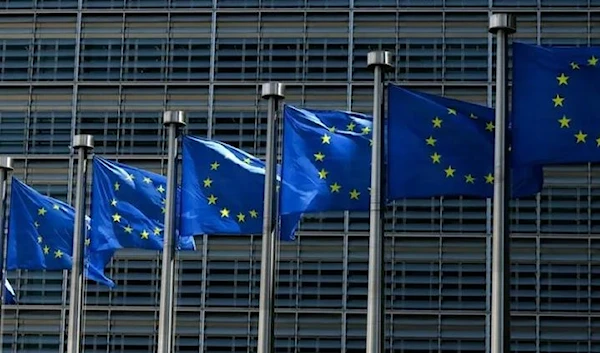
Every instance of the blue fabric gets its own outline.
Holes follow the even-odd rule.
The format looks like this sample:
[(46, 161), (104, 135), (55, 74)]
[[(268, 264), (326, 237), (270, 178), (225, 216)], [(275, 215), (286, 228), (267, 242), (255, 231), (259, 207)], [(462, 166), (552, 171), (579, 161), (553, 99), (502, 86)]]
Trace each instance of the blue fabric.
[[(493, 197), (494, 159), (494, 109), (465, 102), (410, 90), (390, 84), (388, 91), (388, 116), (387, 121), (388, 137), (387, 148), (388, 160), (387, 177), (389, 181), (388, 192), (388, 199), (435, 197), (440, 196)], [(541, 167), (512, 168), (511, 175), (512, 197), (520, 197), (533, 195), (541, 190), (543, 183), (543, 173)]]
[[(10, 270), (20, 269), (33, 270), (63, 270), (72, 268), (73, 238), (75, 215), (75, 210), (70, 206), (56, 199), (41, 194), (13, 177), (11, 187), (11, 195), (8, 238), (7, 267)], [(99, 283), (112, 287), (114, 283), (103, 275), (105, 262), (100, 265), (92, 262), (92, 258), (88, 258), (88, 250), (86, 249), (84, 257), (86, 273), (87, 277)]]
[(555, 48), (513, 43), (513, 88), (512, 92), (513, 112), (512, 120), (513, 136), (512, 146), (515, 165), (542, 165), (589, 162), (600, 162), (600, 113), (593, 108), (600, 98), (600, 47), (587, 47)]

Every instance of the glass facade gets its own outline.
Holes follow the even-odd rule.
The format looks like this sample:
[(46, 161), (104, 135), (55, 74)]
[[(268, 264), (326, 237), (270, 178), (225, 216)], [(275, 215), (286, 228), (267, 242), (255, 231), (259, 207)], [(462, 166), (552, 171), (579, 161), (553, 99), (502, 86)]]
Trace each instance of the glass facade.
[[(600, 41), (600, 0), (2, 0), (0, 8), (0, 153), (16, 157), (15, 175), (44, 193), (71, 202), (74, 158), (68, 147), (74, 133), (95, 134), (95, 153), (156, 172), (166, 172), (166, 145), (160, 117), (165, 108), (188, 111), (187, 133), (218, 139), (261, 156), (265, 149), (266, 107), (259, 97), (261, 83), (272, 79), (287, 83), (286, 103), (316, 108), (371, 112), (372, 74), (366, 67), (367, 51), (384, 48), (395, 53), (395, 68), (388, 79), (423, 90), (482, 104), (492, 104), (494, 41), (487, 31), (488, 15), (496, 9), (517, 14), (517, 40), (532, 43), (570, 45), (598, 45)], [(490, 313), (490, 203), (461, 197), (398, 201), (388, 208), (386, 220), (387, 345), (394, 352), (482, 352), (487, 350)], [(600, 352), (600, 169), (593, 165), (547, 168), (545, 188), (539, 196), (512, 202), (512, 348), (514, 352)], [(340, 212), (305, 216), (298, 241), (281, 246), (276, 298), (276, 352), (364, 352), (366, 311), (368, 213)], [(257, 330), (260, 256), (260, 237), (197, 237), (198, 251), (178, 254), (176, 343), (178, 352), (255, 352)], [(155, 350), (160, 280), (159, 253), (122, 250), (106, 270), (118, 285), (112, 292), (92, 282), (86, 283), (85, 352), (151, 352)], [(9, 274), (21, 304), (4, 309), (4, 348), (6, 352), (62, 352), (69, 273), (23, 271)]]

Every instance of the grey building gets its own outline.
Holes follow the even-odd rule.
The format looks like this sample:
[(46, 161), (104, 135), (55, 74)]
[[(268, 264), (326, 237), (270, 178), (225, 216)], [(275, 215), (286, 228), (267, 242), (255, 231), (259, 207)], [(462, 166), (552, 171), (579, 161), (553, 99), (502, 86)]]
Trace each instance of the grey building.
[[(493, 9), (517, 13), (518, 29), (515, 39), (531, 43), (570, 45), (596, 45), (600, 40), (600, 0), (71, 0), (3, 0), (0, 6), (0, 153), (16, 157), (15, 175), (40, 191), (71, 202), (74, 158), (68, 147), (72, 135), (81, 132), (96, 135), (96, 154), (157, 172), (166, 171), (165, 133), (161, 125), (161, 112), (168, 108), (188, 111), (187, 133), (218, 139), (261, 156), (265, 147), (265, 106), (259, 98), (261, 82), (278, 79), (288, 85), (286, 103), (316, 108), (371, 112), (372, 75), (366, 67), (367, 51), (386, 48), (395, 54), (395, 69), (388, 79), (417, 89), (483, 104), (492, 104), (494, 40), (487, 32), (488, 17)], [(488, 346), (490, 307), (490, 204), (485, 200), (461, 198), (398, 201), (388, 209), (386, 225), (387, 345), (395, 352), (484, 352)], [(546, 189), (537, 197), (517, 200), (512, 203), (512, 298), (513, 352), (600, 352), (600, 170), (591, 164), (546, 169)], [(306, 215), (298, 241), (281, 246), (277, 285), (276, 352), (364, 352), (367, 284), (367, 213), (339, 213)], [(255, 352), (257, 328), (260, 256), (260, 236), (197, 237), (198, 252), (179, 253), (176, 343), (178, 352)], [(151, 352), (155, 349), (160, 280), (159, 253), (122, 251), (106, 271), (119, 285), (112, 291), (89, 281), (86, 286), (85, 352)], [(9, 274), (21, 304), (4, 309), (4, 348), (6, 352), (61, 352), (69, 273), (23, 271)]]

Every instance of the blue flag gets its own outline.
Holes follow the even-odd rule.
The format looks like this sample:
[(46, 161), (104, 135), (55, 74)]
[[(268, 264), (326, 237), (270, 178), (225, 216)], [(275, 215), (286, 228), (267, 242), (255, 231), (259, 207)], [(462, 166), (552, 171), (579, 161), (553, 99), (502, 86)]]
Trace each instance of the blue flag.
[[(388, 199), (435, 197), (440, 196), (456, 196), (493, 197), (494, 167), (494, 109), (457, 100), (427, 94), (406, 89), (390, 84), (388, 92), (389, 96), (388, 109), (388, 137), (387, 146), (388, 164), (387, 177), (389, 181)], [(543, 184), (542, 167), (512, 169), (512, 197), (522, 197), (532, 195), (540, 191)]]
[[(182, 192), (180, 228), (182, 236), (191, 236), (201, 234), (217, 235), (222, 234), (262, 234), (265, 172), (265, 162), (241, 150), (221, 142), (186, 135), (183, 139), (182, 156)], [(296, 214), (284, 217), (288, 220), (282, 227), (280, 238), (284, 240), (291, 240), (300, 215)]]
[(566, 48), (553, 48), (514, 43), (513, 48), (513, 111), (512, 121), (513, 137), (512, 146), (515, 165), (579, 163), (600, 161), (600, 114), (595, 107), (600, 99), (600, 47)]
[(287, 105), (284, 111), (284, 127), (282, 169), (282, 178), (285, 182), (281, 194), (281, 214), (353, 210), (369, 210), (369, 205), (372, 117), (357, 113), (340, 111), (326, 111), (302, 109)]
[[(93, 164), (93, 177), (91, 203), (91, 211), (92, 225), (90, 235), (91, 243), (90, 247), (93, 252), (102, 252), (125, 248), (134, 248), (156, 250), (162, 250), (163, 242), (166, 193), (166, 177), (119, 163), (106, 160), (98, 157), (94, 157)], [(178, 243), (178, 250), (194, 250), (196, 246), (192, 237), (180, 237)]]
[(17, 303), (16, 299), (16, 295), (14, 290), (8, 280), (5, 281), (4, 290), (4, 303), (7, 304), (15, 304)]
[[(31, 270), (63, 270), (72, 268), (73, 237), (75, 216), (75, 210), (70, 206), (56, 199), (41, 194), (13, 177), (12, 179), (8, 237), (7, 266), (8, 270), (22, 269)], [(113, 288), (114, 283), (103, 275), (104, 267), (101, 268), (86, 255), (85, 259), (86, 277)], [(84, 243), (89, 244), (88, 237)]]

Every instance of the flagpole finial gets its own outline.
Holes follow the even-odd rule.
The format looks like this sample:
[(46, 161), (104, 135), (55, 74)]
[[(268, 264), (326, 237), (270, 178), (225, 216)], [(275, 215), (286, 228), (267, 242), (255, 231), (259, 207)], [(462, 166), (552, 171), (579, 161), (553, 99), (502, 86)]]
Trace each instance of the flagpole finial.
[(81, 134), (79, 135), (75, 135), (73, 138), (72, 143), (72, 147), (75, 149), (83, 148), (86, 149), (90, 149), (90, 150), (94, 148), (94, 137), (91, 135), (85, 134)]
[(390, 70), (393, 68), (392, 61), (392, 53), (388, 51), (370, 51), (367, 56), (367, 64), (369, 68), (376, 66), (382, 67), (384, 71)]
[(174, 124), (181, 127), (186, 125), (186, 115), (184, 111), (165, 111), (163, 115), (163, 125), (168, 126), (172, 124)]
[(516, 32), (516, 20), (514, 16), (509, 14), (503, 13), (497, 13), (491, 15), (489, 19), (489, 33), (495, 34), (501, 30), (507, 34), (511, 34)]
[(285, 86), (283, 83), (279, 82), (266, 82), (268, 83), (263, 83), (262, 88), (262, 93), (261, 95), (263, 99), (275, 98), (276, 99), (284, 99), (285, 97)]
[(7, 156), (0, 156), (0, 170), (4, 170), (9, 171), (13, 170), (12, 158)]

